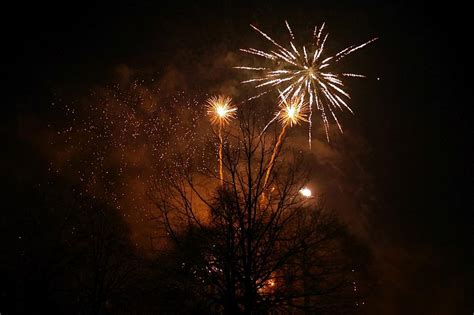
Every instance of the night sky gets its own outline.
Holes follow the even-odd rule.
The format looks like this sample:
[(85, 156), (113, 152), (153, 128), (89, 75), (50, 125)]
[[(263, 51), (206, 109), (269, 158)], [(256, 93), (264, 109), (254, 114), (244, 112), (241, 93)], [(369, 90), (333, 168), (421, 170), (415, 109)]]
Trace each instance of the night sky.
[[(2, 119), (2, 133), (8, 148), (3, 154), (2, 171), (9, 187), (2, 215), (3, 225), (13, 219), (10, 213), (29, 186), (40, 182), (51, 161), (59, 159), (46, 138), (48, 126), (66, 126), (68, 118), (51, 105), (80, 100), (91, 91), (134, 76), (160, 82), (163, 93), (183, 92), (190, 100), (201, 94), (224, 91), (239, 97), (234, 84), (244, 76), (231, 68), (232, 62), (246, 57), (238, 48), (263, 45), (263, 41), (249, 27), (250, 22), (277, 36), (285, 32), (284, 19), (288, 19), (297, 35), (311, 30), (313, 26), (326, 20), (334, 50), (378, 36), (379, 40), (350, 57), (344, 65), (356, 72), (367, 74), (368, 79), (349, 81), (355, 117), (346, 112), (341, 118), (348, 131), (346, 136), (334, 133), (334, 148), (349, 142), (346, 151), (354, 147), (354, 158), (364, 166), (362, 186), (371, 188), (365, 197), (371, 199), (363, 215), (363, 223), (355, 230), (369, 246), (374, 260), (372, 271), (380, 288), (375, 294), (376, 309), (383, 314), (467, 314), (473, 311), (473, 259), (472, 190), (471, 127), (468, 123), (472, 90), (467, 83), (467, 70), (470, 57), (469, 17), (465, 8), (454, 3), (415, 5), (401, 2), (343, 1), (334, 4), (330, 1), (291, 1), (275, 3), (271, 1), (230, 1), (187, 4), (179, 1), (168, 2), (148, 1), (125, 4), (87, 4), (83, 2), (48, 4), (14, 4), (2, 10), (7, 19), (2, 20), (3, 68), (7, 70)], [(351, 155), (347, 152), (338, 157), (348, 169), (352, 169)], [(345, 213), (348, 223), (357, 221), (358, 215)]]

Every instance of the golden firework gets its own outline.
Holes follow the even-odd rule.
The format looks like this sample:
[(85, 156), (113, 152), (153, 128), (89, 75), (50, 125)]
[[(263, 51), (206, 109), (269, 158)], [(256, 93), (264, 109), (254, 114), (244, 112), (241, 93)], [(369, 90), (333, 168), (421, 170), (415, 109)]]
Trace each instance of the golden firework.
[(229, 123), (231, 119), (235, 118), (236, 114), (237, 108), (232, 105), (232, 99), (229, 97), (221, 95), (217, 96), (213, 96), (207, 100), (207, 112), (210, 117), (211, 123), (214, 124), (224, 125)]
[(360, 45), (352, 45), (329, 57), (324, 55), (324, 46), (328, 37), (328, 33), (324, 31), (324, 22), (319, 29), (315, 27), (311, 43), (307, 46), (303, 45), (299, 49), (295, 44), (295, 37), (289, 24), (285, 21), (290, 37), (289, 44), (285, 47), (273, 39), (268, 35), (253, 25), (250, 26), (274, 45), (273, 49), (266, 51), (253, 48), (241, 49), (241, 51), (264, 58), (271, 61), (272, 65), (267, 67), (257, 67), (245, 66), (235, 67), (238, 69), (254, 71), (259, 74), (254, 78), (241, 83), (255, 83), (257, 89), (268, 88), (257, 95), (250, 98), (251, 99), (259, 97), (267, 93), (276, 87), (283, 90), (282, 94), (287, 98), (300, 97), (309, 99), (308, 131), (309, 143), (311, 148), (312, 109), (314, 104), (320, 113), (325, 129), (327, 140), (330, 141), (328, 132), (329, 124), (327, 116), (331, 115), (342, 133), (342, 128), (334, 111), (345, 108), (352, 113), (352, 109), (348, 105), (349, 94), (345, 89), (342, 77), (365, 77), (361, 74), (349, 73), (339, 73), (331, 69), (334, 64), (350, 54), (364, 47), (378, 38), (374, 38)]
[(297, 125), (302, 121), (308, 121), (306, 118), (306, 105), (303, 98), (298, 96), (292, 98), (288, 100), (283, 94), (280, 94), (280, 105), (279, 103), (280, 110), (277, 112), (276, 116), (282, 125), (289, 125), (291, 128), (293, 125)]
[(235, 118), (236, 114), (237, 108), (232, 106), (232, 99), (229, 97), (221, 95), (212, 97), (207, 100), (207, 112), (210, 117), (211, 123), (219, 126), (218, 130), (219, 148), (218, 152), (219, 172), (219, 176), (221, 187), (224, 183), (223, 170), (223, 143), (222, 130), (223, 126), (229, 123), (231, 119)]
[(283, 127), (279, 135), (276, 143), (272, 152), (272, 155), (269, 162), (269, 166), (266, 173), (264, 181), (264, 187), (267, 185), (269, 177), (273, 169), (276, 157), (279, 153), (284, 140), (286, 134), (287, 128), (298, 124), (302, 121), (307, 121), (305, 112), (306, 110), (306, 104), (303, 97), (298, 96), (298, 95), (288, 100), (283, 93), (280, 93), (280, 102), (279, 106), (280, 110), (276, 114), (274, 118), (270, 121), (264, 129), (265, 130), (275, 119), (279, 120)]

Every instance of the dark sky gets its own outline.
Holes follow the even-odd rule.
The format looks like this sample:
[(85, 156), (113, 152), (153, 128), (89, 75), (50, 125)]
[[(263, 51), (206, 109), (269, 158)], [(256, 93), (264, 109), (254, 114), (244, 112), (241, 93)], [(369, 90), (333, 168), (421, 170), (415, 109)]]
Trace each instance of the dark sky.
[[(465, 8), (450, 1), (438, 6), (397, 2), (341, 1), (336, 5), (329, 1), (290, 1), (278, 3), (271, 1), (227, 1), (218, 3), (189, 4), (179, 1), (147, 1), (125, 4), (88, 4), (81, 2), (14, 4), (2, 9), (6, 18), (2, 21), (3, 64), (7, 71), (6, 85), (7, 101), (3, 103), (2, 133), (11, 146), (4, 166), (11, 177), (18, 168), (28, 168), (24, 149), (18, 142), (18, 120), (25, 115), (47, 115), (55, 88), (73, 87), (79, 90), (110, 81), (117, 65), (123, 64), (145, 72), (149, 68), (159, 75), (172, 63), (185, 73), (194, 60), (180, 60), (176, 55), (184, 49), (198, 57), (206, 54), (206, 49), (215, 50), (223, 45), (226, 49), (244, 47), (247, 39), (257, 37), (249, 30), (248, 23), (266, 26), (275, 35), (287, 18), (298, 31), (326, 21), (342, 43), (360, 42), (373, 36), (381, 37), (373, 46), (354, 58), (352, 62), (370, 76), (382, 78), (378, 82), (356, 83), (361, 91), (352, 91), (355, 99), (365, 100), (357, 113), (361, 130), (371, 149), (371, 172), (375, 178), (375, 191), (384, 205), (374, 210), (371, 219), (373, 235), (380, 236), (381, 243), (394, 244), (403, 251), (397, 266), (408, 280), (392, 290), (390, 305), (413, 304), (413, 313), (439, 309), (448, 314), (442, 305), (448, 305), (451, 309), (472, 311), (473, 224), (470, 218), (472, 185), (471, 130), (467, 113), (472, 101), (466, 73), (470, 57), (468, 28), (469, 18)], [(7, 167), (13, 160), (15, 167)]]

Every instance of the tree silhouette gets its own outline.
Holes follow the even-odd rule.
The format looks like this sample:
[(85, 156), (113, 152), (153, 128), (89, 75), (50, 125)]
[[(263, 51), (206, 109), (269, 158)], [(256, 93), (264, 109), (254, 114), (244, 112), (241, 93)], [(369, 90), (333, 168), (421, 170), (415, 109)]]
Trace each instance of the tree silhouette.
[(95, 198), (81, 193), (81, 189), (59, 178), (52, 176), (46, 176), (39, 184), (23, 186), (16, 194), (18, 202), (9, 214), (10, 221), (2, 223), (2, 230), (10, 242), (5, 242), (5, 255), (2, 261), (2, 272), (5, 276), (0, 286), (2, 298), (2, 313), (37, 313), (62, 314), (66, 313), (89, 314), (105, 314), (116, 308), (126, 309), (125, 302), (132, 298), (141, 263), (129, 242), (129, 234), (128, 229), (116, 209)]
[[(244, 114), (237, 129), (226, 134), (223, 152), (224, 185), (211, 185), (218, 177), (212, 169), (196, 170), (190, 165), (171, 169), (151, 186), (149, 195), (158, 210), (154, 218), (166, 233), (177, 259), (176, 263), (187, 276), (179, 285), (189, 287), (206, 301), (209, 310), (219, 313), (234, 314), (240, 313), (291, 312), (305, 311), (309, 312), (341, 309), (349, 300), (336, 301), (337, 293), (345, 291), (348, 283), (347, 273), (349, 260), (341, 253), (343, 234), (342, 226), (325, 210), (321, 202), (306, 198), (300, 194), (309, 173), (302, 156), (292, 152), (277, 152), (277, 163), (272, 165), (270, 158), (274, 152), (275, 144), (269, 136), (260, 133), (253, 117)], [(271, 167), (269, 180), (265, 182), (265, 176)], [(284, 153), (286, 158), (279, 159)]]

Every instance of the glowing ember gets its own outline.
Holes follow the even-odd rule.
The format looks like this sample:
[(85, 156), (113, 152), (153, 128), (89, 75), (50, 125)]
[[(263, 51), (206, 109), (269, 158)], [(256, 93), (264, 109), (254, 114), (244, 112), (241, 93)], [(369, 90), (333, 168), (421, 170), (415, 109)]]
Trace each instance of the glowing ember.
[(276, 280), (274, 279), (269, 279), (265, 281), (262, 286), (258, 289), (259, 293), (264, 294), (271, 294), (274, 289), (275, 291), (276, 287)]

